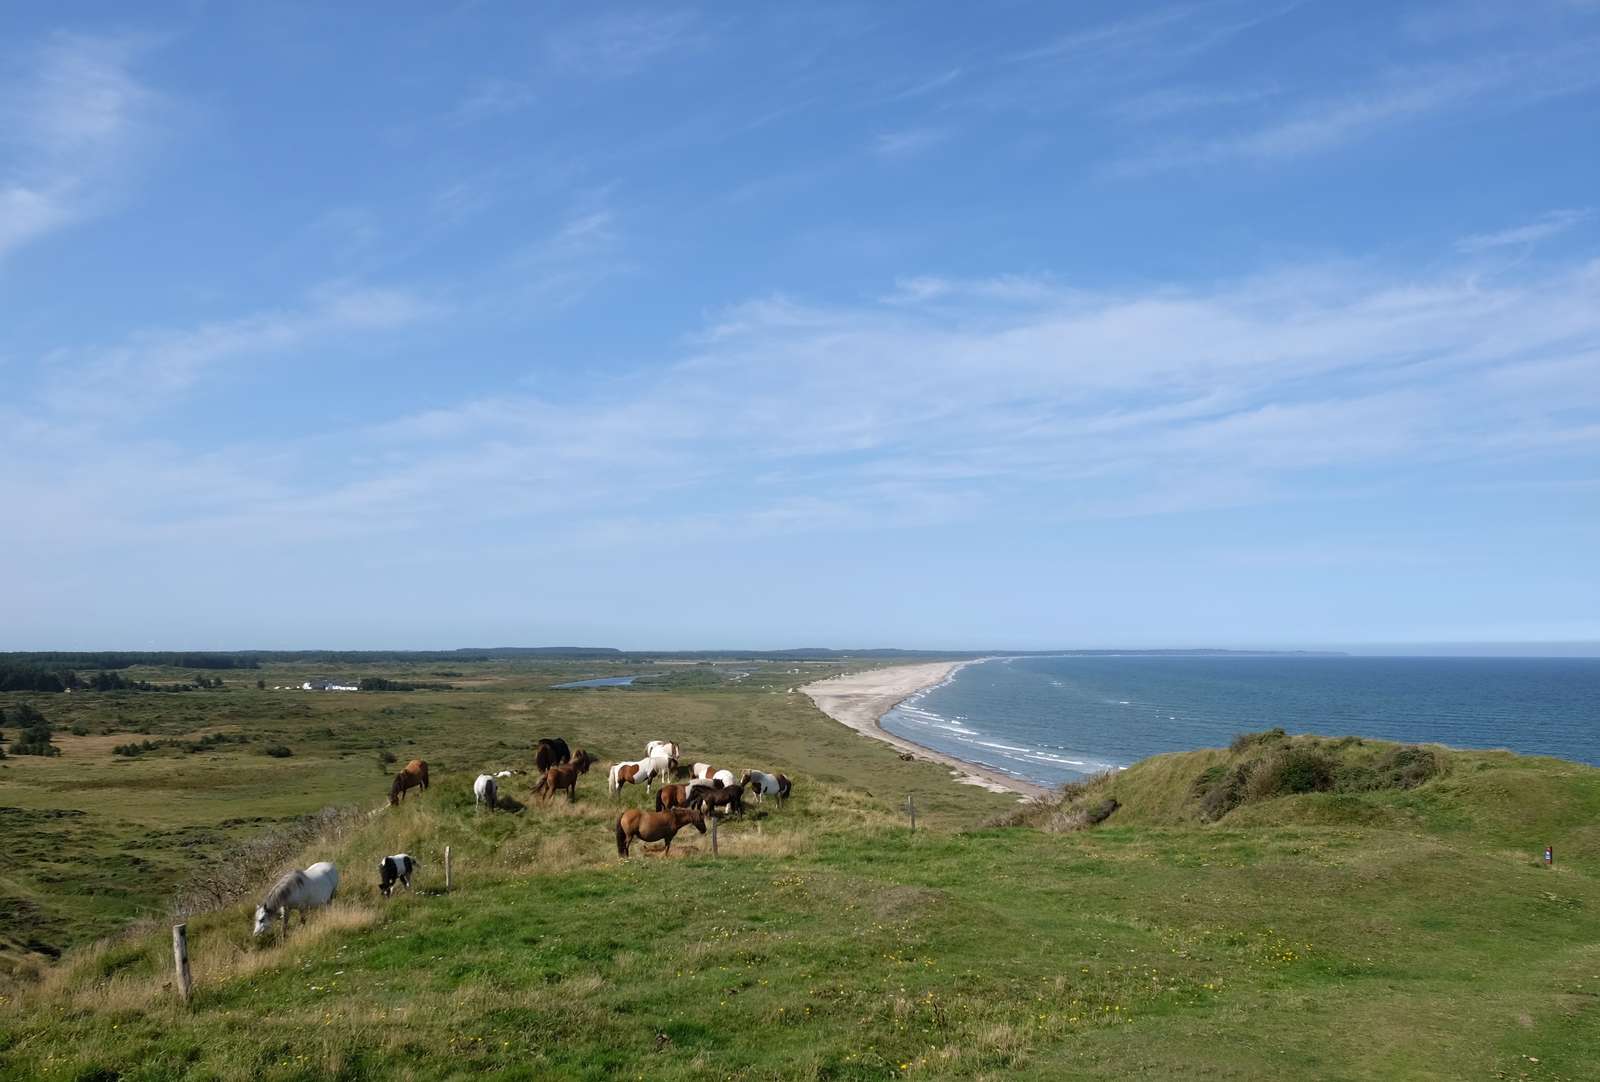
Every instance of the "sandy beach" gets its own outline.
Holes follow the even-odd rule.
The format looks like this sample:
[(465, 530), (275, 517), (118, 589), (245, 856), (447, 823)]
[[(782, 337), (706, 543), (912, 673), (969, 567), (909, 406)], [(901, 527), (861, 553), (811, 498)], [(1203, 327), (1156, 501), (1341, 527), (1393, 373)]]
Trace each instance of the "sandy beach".
[(1029, 797), (1046, 795), (1049, 791), (1045, 787), (1017, 779), (998, 771), (972, 764), (893, 735), (882, 728), (879, 721), (884, 714), (916, 692), (941, 682), (957, 669), (973, 662), (938, 662), (880, 668), (833, 678), (805, 685), (802, 689), (824, 713), (862, 734), (882, 741), (921, 758), (939, 762), (949, 767), (958, 781), (997, 791), (1015, 792)]

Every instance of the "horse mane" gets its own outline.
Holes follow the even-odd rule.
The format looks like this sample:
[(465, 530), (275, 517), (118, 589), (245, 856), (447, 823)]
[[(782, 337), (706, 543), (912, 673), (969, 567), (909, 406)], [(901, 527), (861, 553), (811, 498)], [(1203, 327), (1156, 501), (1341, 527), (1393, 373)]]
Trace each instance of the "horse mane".
[(303, 888), (307, 882), (304, 872), (299, 869), (294, 869), (282, 876), (269, 891), (259, 906), (270, 912), (284, 907), (290, 896), (297, 888)]

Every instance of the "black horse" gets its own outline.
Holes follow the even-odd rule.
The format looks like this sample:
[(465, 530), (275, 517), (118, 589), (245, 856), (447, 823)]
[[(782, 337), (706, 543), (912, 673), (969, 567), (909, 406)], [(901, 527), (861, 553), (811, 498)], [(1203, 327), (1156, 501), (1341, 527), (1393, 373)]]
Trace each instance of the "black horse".
[(538, 740), (535, 749), (535, 764), (540, 775), (552, 766), (569, 762), (571, 758), (570, 750), (565, 740), (560, 738), (547, 738)]

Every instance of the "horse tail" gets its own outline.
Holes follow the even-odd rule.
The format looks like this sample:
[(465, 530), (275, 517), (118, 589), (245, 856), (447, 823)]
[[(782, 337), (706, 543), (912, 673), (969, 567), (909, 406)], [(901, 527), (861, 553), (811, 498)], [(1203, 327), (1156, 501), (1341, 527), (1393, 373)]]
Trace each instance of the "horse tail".
[(781, 802), (788, 798), (791, 788), (791, 782), (786, 775), (778, 774), (778, 797)]
[(619, 816), (615, 830), (619, 856), (626, 858), (628, 854), (628, 843), (629, 841), (627, 832), (623, 826), (623, 817)]
[(654, 807), (657, 812), (661, 812), (665, 810), (663, 796), (664, 798), (664, 786), (657, 789), (655, 794)]
[(421, 787), (426, 791), (429, 787), (429, 775), (427, 763), (425, 761), (421, 763), (420, 777), (421, 775)]
[(537, 783), (531, 791), (530, 796), (539, 794), (547, 788), (548, 782), (548, 773), (542, 773)]

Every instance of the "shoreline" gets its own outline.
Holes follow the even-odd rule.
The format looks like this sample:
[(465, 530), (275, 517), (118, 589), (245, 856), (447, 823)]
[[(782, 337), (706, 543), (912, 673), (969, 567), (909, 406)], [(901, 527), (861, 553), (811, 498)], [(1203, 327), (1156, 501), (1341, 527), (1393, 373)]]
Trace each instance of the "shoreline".
[(925, 746), (886, 731), (880, 724), (881, 718), (909, 697), (944, 681), (961, 668), (990, 658), (962, 661), (926, 663), (884, 667), (813, 682), (800, 688), (826, 716), (862, 734), (951, 769), (956, 782), (1027, 797), (1047, 797), (1053, 790)]

